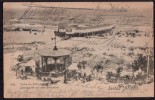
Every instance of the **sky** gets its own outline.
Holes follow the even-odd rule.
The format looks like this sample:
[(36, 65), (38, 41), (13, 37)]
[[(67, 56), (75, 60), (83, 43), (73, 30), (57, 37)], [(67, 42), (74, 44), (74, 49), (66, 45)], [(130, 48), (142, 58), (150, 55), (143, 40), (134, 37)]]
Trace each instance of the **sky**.
[[(96, 8), (99, 4), (100, 8), (106, 9), (111, 7), (110, 4), (117, 6), (118, 8), (121, 7), (127, 8), (131, 9), (130, 8), (143, 10), (143, 9), (147, 8), (148, 9), (153, 9), (153, 3), (151, 2), (33, 2), (32, 4), (36, 5), (47, 6), (61, 7), (76, 8)], [(30, 2), (8, 2), (3, 4), (5, 9), (6, 7), (12, 9), (17, 8), (17, 9), (21, 8), (25, 8), (27, 7), (23, 5), (28, 5), (32, 3)]]

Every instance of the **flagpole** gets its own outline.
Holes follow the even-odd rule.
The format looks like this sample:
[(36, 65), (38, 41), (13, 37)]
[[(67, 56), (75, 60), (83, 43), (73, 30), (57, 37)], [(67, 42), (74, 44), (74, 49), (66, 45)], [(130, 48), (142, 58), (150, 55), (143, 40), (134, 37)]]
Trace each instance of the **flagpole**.
[[(58, 50), (56, 44), (56, 33), (55, 36), (53, 39), (55, 39), (55, 45), (53, 50)], [(59, 33), (59, 28), (58, 31)]]

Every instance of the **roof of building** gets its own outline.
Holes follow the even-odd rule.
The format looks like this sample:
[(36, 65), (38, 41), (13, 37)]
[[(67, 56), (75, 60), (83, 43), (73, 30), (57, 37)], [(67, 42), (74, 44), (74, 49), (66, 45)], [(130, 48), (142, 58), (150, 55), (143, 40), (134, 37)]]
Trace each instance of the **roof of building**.
[(38, 54), (42, 56), (54, 57), (58, 57), (70, 55), (71, 53), (71, 51), (64, 49), (62, 49), (54, 50), (50, 48), (51, 49), (46, 49), (38, 50)]
[(37, 60), (38, 60), (40, 56), (53, 57), (59, 57), (66, 56), (71, 54), (71, 51), (70, 51), (66, 49), (62, 49), (54, 50), (52, 48), (48, 48), (46, 49), (34, 50), (28, 51), (23, 54), (24, 55), (24, 59), (26, 60), (30, 58)]

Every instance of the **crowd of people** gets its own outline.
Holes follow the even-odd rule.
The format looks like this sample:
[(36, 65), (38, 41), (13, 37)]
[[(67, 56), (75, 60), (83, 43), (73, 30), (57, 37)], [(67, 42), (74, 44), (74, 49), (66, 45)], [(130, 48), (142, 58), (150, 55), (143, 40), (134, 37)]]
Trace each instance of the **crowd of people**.
[[(102, 64), (98, 64), (92, 68), (88, 67), (86, 61), (81, 61), (83, 62), (79, 62), (76, 67), (78, 68), (76, 69), (70, 70), (68, 69), (64, 70), (64, 72), (62, 76), (64, 76), (64, 83), (66, 83), (73, 80), (76, 81), (81, 80), (83, 83), (95, 80), (104, 81), (112, 83), (120, 82), (127, 83), (136, 83), (137, 81), (141, 81), (141, 83), (144, 83), (146, 78), (147, 78), (147, 74), (143, 67), (141, 66), (139, 66), (136, 70), (133, 64), (130, 66), (133, 66), (133, 69), (132, 67), (128, 68), (128, 67), (122, 64), (117, 64), (115, 67), (115, 69), (109, 70), (105, 70), (103, 65)], [(19, 63), (14, 67), (14, 69), (16, 72), (16, 74), (17, 78), (26, 79), (27, 79), (28, 75), (32, 75), (32, 77), (35, 73), (35, 76), (39, 79), (41, 79), (43, 77), (42, 74), (41, 68), (40, 68), (36, 66), (36, 62), (33, 62), (33, 60), (29, 60), (29, 63)], [(49, 81), (49, 78), (51, 83), (55, 81), (51, 80), (53, 79), (48, 77), (50, 75), (46, 74), (47, 78), (46, 80), (44, 78), (44, 82), (45, 81)], [(32, 67), (28, 67), (28, 64), (31, 66), (34, 66)], [(18, 57), (18, 60), (21, 60), (21, 58), (19, 59)]]

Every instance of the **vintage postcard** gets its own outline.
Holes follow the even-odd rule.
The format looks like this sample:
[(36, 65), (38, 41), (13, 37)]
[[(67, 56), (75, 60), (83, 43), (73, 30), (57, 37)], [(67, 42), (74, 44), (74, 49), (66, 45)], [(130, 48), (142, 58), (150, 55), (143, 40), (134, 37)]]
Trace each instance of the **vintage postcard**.
[(88, 98), (97, 97), (154, 97), (154, 47), (153, 43), (154, 39), (153, 24), (153, 2), (17, 2), (7, 2), (3, 4), (3, 39), (4, 61), (4, 98), (66, 98), (73, 98), (77, 97), (81, 98), (90, 97)]

